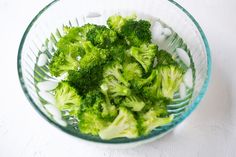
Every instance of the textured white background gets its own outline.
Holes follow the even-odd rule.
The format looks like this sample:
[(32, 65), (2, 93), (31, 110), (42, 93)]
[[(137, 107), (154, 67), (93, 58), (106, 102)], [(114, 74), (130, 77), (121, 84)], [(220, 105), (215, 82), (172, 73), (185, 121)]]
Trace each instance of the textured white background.
[(23, 94), (18, 81), (16, 62), (17, 52), (18, 46), (24, 30), (35, 14), (43, 7), (51, 1), (47, 0), (41, 1), (39, 0), (0, 0), (0, 157), (75, 157), (87, 157), (91, 156), (106, 157), (141, 157), (145, 156), (150, 157), (162, 157), (185, 156), (190, 157), (194, 156), (236, 157), (236, 71), (235, 73), (236, 65), (236, 0), (176, 0), (195, 17), (202, 27), (208, 38), (212, 53), (213, 66), (212, 69), (212, 77), (208, 91), (200, 105), (193, 114), (170, 134), (160, 140), (136, 148), (125, 150), (113, 150), (86, 144), (74, 139), (53, 127), (38, 115), (38, 114), (30, 105)]

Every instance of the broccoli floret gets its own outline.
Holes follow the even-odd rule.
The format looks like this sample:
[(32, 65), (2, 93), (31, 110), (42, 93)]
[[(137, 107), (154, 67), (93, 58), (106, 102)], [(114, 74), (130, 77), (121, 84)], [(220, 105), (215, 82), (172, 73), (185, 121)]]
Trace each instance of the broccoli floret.
[(104, 78), (113, 76), (111, 77), (113, 77), (119, 82), (123, 84), (128, 87), (129, 85), (128, 81), (126, 81), (121, 72), (122, 68), (123, 69), (122, 65), (118, 62), (113, 62), (113, 63), (106, 66), (104, 70), (103, 77), (104, 75)]
[(121, 28), (121, 32), (120, 34), (125, 37), (125, 38), (131, 46), (132, 45), (138, 46), (144, 43), (150, 43), (151, 39), (151, 33), (150, 29), (151, 25), (150, 22), (143, 20), (136, 21), (132, 19), (131, 20), (127, 20), (123, 26)]
[(98, 135), (98, 132), (109, 124), (109, 123), (108, 119), (104, 119), (102, 115), (103, 113), (102, 105), (104, 102), (103, 96), (101, 92), (98, 90), (95, 90), (88, 92), (82, 101), (80, 111), (78, 115), (79, 121), (79, 128), (81, 132), (87, 134)]
[(81, 69), (78, 71), (69, 71), (68, 74), (67, 80), (70, 84), (70, 85), (74, 87), (80, 95), (84, 95), (89, 91), (93, 90), (97, 88), (99, 88), (100, 83), (103, 78), (102, 73), (103, 75), (103, 67), (99, 65), (98, 65), (89, 70), (90, 71)]
[(134, 19), (137, 17), (135, 16), (129, 16), (125, 18), (121, 17), (123, 16), (117, 15), (112, 15), (114, 16), (110, 16), (107, 21), (107, 25), (110, 26), (108, 27), (115, 31), (119, 33), (121, 32), (121, 29), (127, 21), (128, 20)]
[(98, 26), (98, 25), (92, 29), (88, 31), (87, 36), (87, 40), (92, 42), (93, 45), (103, 48), (106, 48), (110, 46), (117, 40), (117, 36), (116, 32), (110, 29), (105, 26)]
[(51, 75), (55, 76), (59, 76), (64, 73), (65, 73), (70, 70), (77, 70), (79, 66), (79, 62), (78, 62), (77, 58), (79, 55), (78, 51), (70, 51), (66, 53), (65, 53), (58, 51), (53, 55), (53, 57), (49, 64), (49, 68)]
[(105, 102), (104, 102), (101, 104), (103, 109), (102, 116), (105, 117), (113, 117), (117, 115), (117, 110), (115, 106), (111, 104), (110, 97), (109, 99), (108, 92), (108, 86), (105, 84), (103, 84), (99, 87), (101, 88), (101, 92), (104, 94), (105, 98)]
[(163, 50), (159, 50), (161, 51), (158, 51), (156, 55), (157, 61), (157, 65), (171, 65), (169, 64), (177, 65), (176, 61), (172, 58), (172, 55), (167, 52)]
[(135, 89), (139, 90), (143, 87), (146, 86), (151, 85), (154, 80), (155, 80), (156, 76), (156, 72), (157, 71), (153, 70), (150, 75), (146, 78), (138, 78), (134, 79), (133, 84), (131, 85), (133, 85)]
[(102, 139), (107, 140), (114, 138), (125, 137), (129, 138), (133, 138), (138, 137), (138, 135), (137, 122), (132, 113), (125, 108), (124, 107), (120, 107), (119, 109), (119, 113), (118, 115), (112, 123), (107, 127), (103, 129), (99, 132), (99, 135)]
[(152, 68), (155, 55), (157, 51), (157, 45), (153, 44), (144, 44), (140, 45), (140, 47), (131, 47), (130, 51), (129, 49), (129, 54), (135, 58), (142, 66), (144, 69), (146, 73), (151, 69), (149, 68)]
[(131, 108), (132, 111), (141, 111), (145, 105), (145, 103), (138, 97), (134, 95), (132, 95), (130, 96), (125, 98), (121, 105), (125, 106), (129, 108)]
[(71, 70), (77, 70), (80, 64), (79, 65), (78, 57), (83, 57), (86, 51), (86, 46), (89, 43), (85, 41), (84, 36), (86, 36), (86, 32), (95, 26), (93, 25), (88, 24), (81, 27), (70, 27), (72, 28), (66, 27), (66, 30), (65, 28), (67, 34), (60, 39), (57, 44), (57, 50), (55, 54), (53, 55), (52, 59), (49, 64), (49, 68), (51, 75), (56, 76), (56, 77)]
[(143, 74), (142, 67), (141, 68), (139, 64), (134, 62), (135, 63), (127, 63), (123, 65), (123, 72), (124, 78), (128, 81), (134, 80), (138, 78), (141, 78)]
[(119, 15), (115, 15), (108, 18), (107, 23), (109, 27), (117, 32), (118, 34), (126, 39), (130, 45), (134, 45), (138, 46), (142, 44), (143, 43), (150, 43), (151, 39), (151, 33), (150, 29), (151, 25), (150, 22), (143, 20), (136, 20), (136, 15), (132, 16), (123, 17)]
[(108, 94), (112, 97), (110, 98), (114, 98), (120, 96), (129, 96), (131, 94), (131, 90), (126, 86), (118, 82), (115, 78), (111, 77), (107, 77), (107, 78), (103, 80), (103, 85), (107, 86), (108, 88)]
[(77, 117), (77, 114), (80, 108), (81, 102), (81, 97), (79, 96), (74, 88), (70, 86), (68, 82), (60, 82), (56, 89), (55, 90), (55, 95), (56, 105), (60, 111), (65, 111), (69, 112), (70, 115)]
[(168, 65), (170, 66), (158, 66), (156, 70), (157, 75), (155, 80), (153, 84), (144, 88), (144, 92), (147, 97), (157, 99), (161, 98), (172, 99), (175, 92), (178, 90), (181, 83), (183, 79), (183, 71), (180, 67), (172, 65)]
[(84, 48), (86, 53), (85, 54), (81, 59), (79, 62), (79, 66), (81, 70), (82, 69), (88, 71), (94, 67), (98, 65), (100, 65), (106, 62), (106, 61), (108, 57), (108, 52), (104, 49), (100, 49), (94, 46), (89, 42), (85, 42), (87, 43), (84, 43)]
[(154, 108), (151, 108), (148, 112), (144, 113), (140, 113), (139, 115), (139, 119), (138, 121), (141, 129), (140, 130), (141, 134), (146, 135), (151, 132), (151, 131), (157, 127), (159, 127), (167, 124), (171, 122), (173, 119), (174, 118), (173, 115), (171, 115), (167, 117), (158, 117), (158, 115)]
[(98, 112), (89, 106), (84, 112), (80, 113), (78, 117), (79, 119), (79, 123), (78, 125), (81, 132), (87, 134), (98, 135), (99, 131), (103, 129), (109, 125), (109, 121), (108, 121), (104, 119), (96, 113)]

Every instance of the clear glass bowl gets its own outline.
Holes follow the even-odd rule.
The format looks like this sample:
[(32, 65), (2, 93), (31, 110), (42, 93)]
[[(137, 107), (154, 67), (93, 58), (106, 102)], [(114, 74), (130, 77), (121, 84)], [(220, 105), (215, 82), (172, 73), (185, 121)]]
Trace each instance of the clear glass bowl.
[[(185, 9), (175, 2), (171, 0), (151, 0), (147, 1), (139, 0), (121, 0), (117, 1), (105, 0), (87, 0), (83, 3), (75, 0), (59, 1), (56, 0), (50, 3), (35, 16), (27, 28), (22, 38), (19, 48), (17, 64), (18, 72), (21, 85), (24, 92), (29, 101), (32, 105), (48, 122), (65, 132), (81, 139), (101, 143), (113, 144), (142, 143), (159, 138), (167, 133), (189, 116), (189, 115), (197, 106), (207, 90), (211, 69), (211, 62), (210, 51), (207, 40), (202, 30), (196, 21)], [(159, 21), (165, 27), (172, 31), (170, 37), (166, 38), (164, 44), (156, 42), (165, 49), (174, 54), (178, 48), (182, 48), (187, 54), (191, 56), (190, 63), (191, 61), (192, 74), (185, 79), (193, 79), (191, 90), (187, 91), (186, 97), (181, 99), (178, 93), (175, 97), (176, 101), (169, 106), (169, 110), (176, 115), (172, 123), (158, 128), (153, 131), (148, 135), (133, 139), (121, 138), (109, 140), (103, 140), (98, 137), (83, 134), (76, 130), (72, 127), (66, 126), (66, 122), (61, 119), (59, 111), (52, 105), (54, 101), (50, 93), (44, 92), (55, 86), (55, 78), (51, 77), (48, 72), (47, 64), (55, 50), (55, 43), (62, 34), (61, 29), (63, 25), (81, 25), (88, 23), (104, 24), (107, 17), (117, 13), (124, 15), (129, 15), (132, 13), (136, 13), (144, 18), (152, 19), (152, 21)], [(37, 83), (44, 82), (48, 87), (42, 86)]]

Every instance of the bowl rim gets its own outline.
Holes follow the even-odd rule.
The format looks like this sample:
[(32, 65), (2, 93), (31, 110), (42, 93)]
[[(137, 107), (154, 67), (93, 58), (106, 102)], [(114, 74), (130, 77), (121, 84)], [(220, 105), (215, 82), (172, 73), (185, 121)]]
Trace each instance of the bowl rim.
[(78, 138), (81, 139), (92, 142), (111, 144), (124, 144), (145, 141), (152, 139), (160, 135), (169, 131), (175, 127), (190, 115), (195, 109), (197, 107), (204, 96), (207, 90), (209, 83), (211, 75), (211, 63), (212, 63), (211, 59), (210, 48), (206, 37), (205, 34), (199, 24), (191, 14), (184, 8), (179, 4), (173, 0), (167, 0), (174, 5), (185, 13), (195, 25), (199, 32), (203, 41), (205, 47), (207, 58), (207, 75), (202, 86), (200, 91), (198, 95), (193, 101), (190, 108), (189, 108), (188, 112), (186, 112), (181, 116), (179, 118), (176, 122), (169, 125), (167, 129), (163, 129), (163, 130), (156, 133), (150, 134), (146, 136), (142, 136), (137, 138), (131, 139), (118, 140), (118, 142), (116, 139), (112, 140), (93, 139), (88, 137), (88, 136), (81, 134), (80, 135), (76, 134), (60, 125), (56, 123), (48, 117), (42, 112), (30, 96), (25, 84), (23, 77), (22, 71), (21, 60), (22, 60), (21, 56), (25, 41), (26, 38), (30, 30), (39, 17), (51, 6), (57, 2), (61, 1), (59, 0), (53, 0), (41, 10), (38, 13), (31, 21), (24, 32), (18, 49), (17, 64), (18, 77), (21, 85), (21, 87), (25, 95), (30, 103), (40, 115), (50, 123), (54, 125), (57, 128), (68, 134)]

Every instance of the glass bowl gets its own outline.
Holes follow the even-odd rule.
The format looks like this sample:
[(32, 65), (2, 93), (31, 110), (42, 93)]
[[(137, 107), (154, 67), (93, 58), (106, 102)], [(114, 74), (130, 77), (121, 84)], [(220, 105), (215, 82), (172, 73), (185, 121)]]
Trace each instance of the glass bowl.
[[(181, 122), (189, 116), (199, 103), (203, 97), (207, 89), (211, 70), (211, 62), (210, 51), (207, 40), (201, 28), (194, 18), (182, 7), (177, 3), (171, 0), (150, 0), (146, 1), (140, 0), (121, 0), (117, 1), (105, 0), (87, 0), (83, 2), (74, 0), (60, 1), (56, 0), (44, 7), (32, 20), (24, 33), (19, 47), (17, 64), (19, 79), (23, 90), (29, 101), (36, 110), (50, 123), (66, 133), (78, 138), (99, 143), (114, 144), (136, 144), (145, 143), (157, 139), (171, 131)], [(56, 48), (55, 44), (62, 34), (62, 25), (81, 25), (88, 23), (104, 24), (107, 17), (114, 14), (129, 15), (135, 12), (139, 17), (146, 18), (157, 24), (162, 28), (158, 35), (163, 37), (156, 40), (160, 47), (167, 50), (174, 55), (176, 52), (180, 56), (180, 60), (189, 65), (188, 75), (185, 76), (185, 83), (175, 95), (174, 103), (168, 106), (168, 111), (175, 115), (174, 120), (169, 124), (155, 129), (149, 135), (139, 137), (134, 139), (120, 138), (109, 140), (103, 140), (98, 137), (83, 134), (76, 130), (76, 126), (69, 125), (61, 118), (61, 114), (53, 104), (54, 100), (49, 91), (55, 87), (57, 82), (48, 72), (47, 64)], [(188, 59), (186, 60), (186, 53)]]

